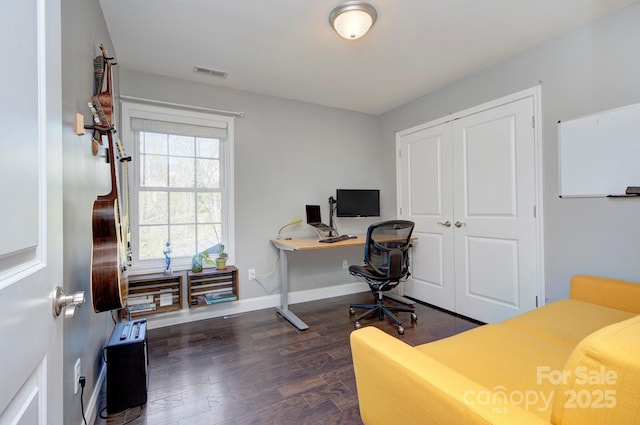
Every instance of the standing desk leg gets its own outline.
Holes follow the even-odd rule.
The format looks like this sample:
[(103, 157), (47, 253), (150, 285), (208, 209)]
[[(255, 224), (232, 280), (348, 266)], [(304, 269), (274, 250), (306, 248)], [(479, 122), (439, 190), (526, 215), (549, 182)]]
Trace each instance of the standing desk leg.
[(281, 291), (281, 307), (277, 308), (278, 312), (293, 325), (300, 330), (304, 330), (308, 329), (308, 325), (306, 324), (292, 312), (288, 308), (288, 274), (287, 255), (286, 250), (280, 248), (280, 269)]

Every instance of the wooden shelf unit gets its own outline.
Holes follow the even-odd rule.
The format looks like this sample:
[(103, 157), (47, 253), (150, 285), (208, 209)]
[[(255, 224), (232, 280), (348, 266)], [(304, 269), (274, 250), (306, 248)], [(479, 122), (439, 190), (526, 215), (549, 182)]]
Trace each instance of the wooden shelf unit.
[[(174, 311), (182, 310), (182, 273), (175, 273), (171, 275), (165, 275), (160, 273), (129, 276), (128, 306), (131, 318), (148, 316), (149, 315)], [(150, 307), (139, 310), (135, 310), (137, 305), (146, 306)], [(143, 300), (146, 296), (147, 300)]]
[(234, 266), (228, 266), (224, 269), (205, 269), (199, 273), (187, 272), (187, 288), (188, 294), (187, 298), (190, 308), (201, 307), (216, 304), (206, 304), (204, 297), (206, 294), (210, 294), (232, 292), (236, 299), (230, 299), (226, 301), (222, 300), (218, 302), (225, 302), (237, 300), (239, 298), (238, 287), (238, 269)]

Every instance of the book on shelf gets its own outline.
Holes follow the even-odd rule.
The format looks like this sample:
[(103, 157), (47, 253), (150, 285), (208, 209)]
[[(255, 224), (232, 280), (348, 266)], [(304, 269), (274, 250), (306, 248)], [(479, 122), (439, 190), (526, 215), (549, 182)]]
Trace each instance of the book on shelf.
[(146, 304), (142, 304), (128, 305), (128, 310), (131, 312), (137, 312), (152, 311), (156, 309), (156, 306), (155, 301), (154, 303)]
[(173, 293), (171, 289), (164, 289), (166, 290), (161, 290), (160, 297), (160, 307), (171, 306), (173, 303)]
[(152, 295), (129, 295), (128, 299), (127, 300), (129, 306), (154, 303), (154, 296)]
[(233, 292), (229, 291), (225, 291), (223, 292), (218, 292), (208, 293), (204, 295), (205, 302), (208, 304), (212, 304), (222, 302), (232, 301), (237, 300), (237, 296)]

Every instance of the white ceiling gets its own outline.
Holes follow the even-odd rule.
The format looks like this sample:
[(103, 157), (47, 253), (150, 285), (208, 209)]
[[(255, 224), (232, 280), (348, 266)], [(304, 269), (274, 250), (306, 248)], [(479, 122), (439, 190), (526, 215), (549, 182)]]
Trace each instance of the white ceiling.
[[(339, 0), (100, 0), (119, 65), (125, 68), (301, 101), (375, 114), (382, 113), (543, 42), (637, 1), (633, 0), (368, 0), (378, 10), (378, 19), (370, 33), (360, 40), (348, 41), (340, 38), (329, 25), (328, 16)], [(227, 79), (193, 74), (194, 65), (229, 72)]]

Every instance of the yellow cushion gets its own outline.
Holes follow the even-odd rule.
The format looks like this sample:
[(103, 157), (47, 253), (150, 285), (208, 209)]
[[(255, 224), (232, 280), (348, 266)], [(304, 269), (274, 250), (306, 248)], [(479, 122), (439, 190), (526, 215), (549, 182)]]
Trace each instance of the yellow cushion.
[(584, 338), (590, 334), (606, 326), (634, 317), (636, 314), (573, 299), (568, 299), (555, 302), (505, 321), (503, 325), (519, 330), (548, 341), (566, 346), (572, 349)]
[(487, 403), (477, 396), (493, 398), (495, 394), (486, 388), (394, 337), (374, 327), (365, 327), (351, 333), (350, 337), (360, 410), (363, 423), (370, 425), (416, 425), (420, 424), (441, 425), (549, 425), (548, 420), (544, 420), (512, 403), (502, 402), (497, 404)]
[(555, 385), (548, 381), (538, 379), (538, 367), (544, 367), (554, 370), (561, 370), (571, 353), (571, 348), (551, 343), (503, 325), (485, 325), (448, 338), (415, 347), (420, 351), (495, 393), (503, 392), (515, 404), (546, 420), (550, 417), (553, 393)]
[(611, 424), (638, 424), (640, 419), (640, 315), (631, 319), (611, 325), (593, 333), (580, 342), (573, 352), (564, 368), (566, 378), (562, 379), (556, 391), (552, 415), (552, 423), (558, 425)]
[(640, 314), (640, 284), (621, 280), (585, 275), (576, 275), (571, 278), (570, 295), (571, 298), (630, 312)]

